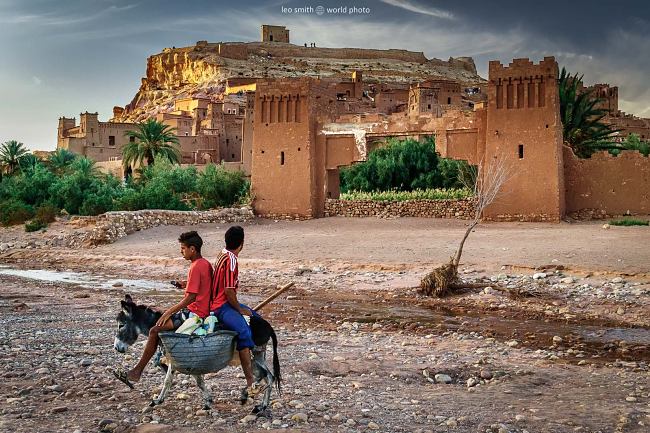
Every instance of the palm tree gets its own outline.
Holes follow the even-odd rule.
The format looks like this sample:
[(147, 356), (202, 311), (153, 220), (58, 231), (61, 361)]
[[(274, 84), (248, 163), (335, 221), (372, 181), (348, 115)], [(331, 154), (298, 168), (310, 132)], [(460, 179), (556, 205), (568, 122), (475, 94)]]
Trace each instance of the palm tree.
[(128, 131), (124, 134), (130, 138), (130, 142), (125, 145), (122, 150), (124, 168), (130, 167), (133, 164), (137, 163), (142, 165), (145, 160), (148, 165), (153, 165), (156, 157), (161, 157), (168, 160), (172, 163), (179, 163), (181, 159), (181, 155), (179, 145), (179, 141), (174, 133), (175, 129), (153, 119), (149, 119), (144, 122), (137, 124), (137, 130), (133, 131)]
[(24, 173), (33, 173), (37, 166), (41, 165), (41, 161), (38, 157), (31, 153), (29, 153), (22, 156), (19, 160), (19, 166), (20, 170)]
[(15, 140), (9, 140), (0, 146), (0, 164), (4, 173), (11, 174), (19, 167), (19, 163), (21, 158), (29, 152), (25, 147), (23, 143), (18, 142)]
[(66, 171), (71, 164), (76, 159), (77, 155), (71, 152), (66, 149), (60, 148), (54, 152), (49, 155), (48, 160), (48, 164), (51, 170), (56, 174), (60, 174)]
[(564, 142), (571, 147), (577, 156), (587, 158), (597, 151), (606, 150), (621, 149), (620, 145), (613, 141), (613, 134), (619, 131), (602, 120), (608, 113), (604, 110), (599, 109), (595, 106), (602, 100), (593, 95), (592, 91), (583, 91), (582, 86), (582, 76), (578, 77), (577, 73), (572, 76), (563, 67), (559, 79), (560, 114), (563, 125), (563, 132)]
[(79, 175), (84, 178), (90, 178), (99, 176), (100, 172), (97, 166), (95, 161), (86, 157), (81, 157), (75, 159), (70, 165), (70, 170), (74, 173)]

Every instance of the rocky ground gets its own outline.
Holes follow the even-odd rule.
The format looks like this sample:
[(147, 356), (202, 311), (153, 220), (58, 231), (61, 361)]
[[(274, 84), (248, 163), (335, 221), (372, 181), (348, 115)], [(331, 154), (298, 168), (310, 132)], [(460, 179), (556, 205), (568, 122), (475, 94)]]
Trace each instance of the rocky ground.
[[(91, 250), (60, 248), (34, 243), (32, 249), (7, 247), (0, 258), (0, 375), (0, 430), (16, 432), (51, 431), (77, 432), (232, 431), (244, 432), (273, 429), (325, 432), (646, 432), (650, 423), (650, 257), (648, 228), (640, 227), (602, 229), (602, 223), (559, 224), (482, 224), (467, 242), (462, 268), (462, 278), (490, 286), (440, 300), (421, 297), (415, 287), (426, 272), (449, 257), (463, 231), (463, 221), (404, 219), (394, 220), (330, 218), (303, 222), (252, 221), (244, 224), (248, 237), (241, 258), (242, 298), (252, 304), (272, 292), (276, 285), (295, 280), (297, 287), (263, 311), (278, 332), (284, 382), (282, 395), (274, 394), (271, 419), (249, 416), (251, 405), (242, 406), (236, 401), (243, 379), (234, 366), (206, 378), (216, 400), (212, 411), (201, 410), (201, 396), (190, 377), (180, 376), (164, 404), (152, 409), (147, 405), (162, 383), (163, 375), (151, 366), (133, 392), (112, 378), (107, 368), (133, 365), (142, 348), (141, 340), (125, 357), (112, 349), (120, 298), (130, 292), (139, 304), (170, 306), (181, 293), (166, 289), (168, 280), (182, 278), (187, 266), (178, 253), (176, 238), (185, 229), (197, 229), (207, 243), (203, 254), (212, 258), (221, 246), (224, 226), (156, 227)], [(6, 245), (26, 242), (19, 230), (4, 230), (0, 242)]]

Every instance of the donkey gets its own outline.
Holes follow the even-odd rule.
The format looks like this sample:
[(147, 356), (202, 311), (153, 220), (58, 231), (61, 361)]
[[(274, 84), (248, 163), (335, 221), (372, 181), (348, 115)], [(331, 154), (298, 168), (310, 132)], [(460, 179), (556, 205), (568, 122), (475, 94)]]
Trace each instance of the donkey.
[[(251, 328), (252, 336), (255, 346), (252, 351), (252, 367), (256, 383), (264, 393), (261, 403), (255, 406), (251, 413), (267, 416), (271, 413), (268, 408), (272, 389), (275, 384), (279, 393), (281, 392), (281, 376), (279, 360), (277, 353), (277, 337), (271, 325), (265, 320), (260, 317), (251, 317)], [(114, 349), (121, 353), (125, 353), (129, 346), (135, 343), (139, 335), (148, 336), (149, 331), (163, 314), (147, 306), (134, 303), (132, 297), (127, 294), (121, 302), (121, 309), (116, 318), (118, 327), (114, 342)], [(150, 406), (162, 404), (173, 382), (174, 370), (161, 361), (163, 350), (162, 345), (159, 341), (159, 349), (154, 361), (166, 374), (161, 392), (157, 397), (151, 401)], [(203, 375), (193, 375), (202, 394), (204, 408), (209, 409), (213, 400), (205, 384)], [(273, 372), (269, 369), (266, 363), (266, 346), (270, 338), (273, 343)], [(249, 397), (244, 387), (241, 393), (240, 400), (241, 404), (245, 404)], [(233, 361), (238, 362), (238, 354), (234, 353)], [(260, 385), (263, 380), (265, 384)]]

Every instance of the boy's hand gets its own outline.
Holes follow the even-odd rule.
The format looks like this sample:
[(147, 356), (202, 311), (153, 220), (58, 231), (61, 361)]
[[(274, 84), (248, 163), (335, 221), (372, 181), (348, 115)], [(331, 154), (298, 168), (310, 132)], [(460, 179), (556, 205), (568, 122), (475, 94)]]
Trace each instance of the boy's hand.
[(159, 319), (156, 323), (157, 328), (158, 327), (161, 327), (170, 319), (171, 315), (169, 315), (166, 313), (164, 313)]
[(240, 314), (242, 314), (244, 316), (252, 316), (252, 310), (251, 310), (248, 308), (241, 308), (240, 310)]

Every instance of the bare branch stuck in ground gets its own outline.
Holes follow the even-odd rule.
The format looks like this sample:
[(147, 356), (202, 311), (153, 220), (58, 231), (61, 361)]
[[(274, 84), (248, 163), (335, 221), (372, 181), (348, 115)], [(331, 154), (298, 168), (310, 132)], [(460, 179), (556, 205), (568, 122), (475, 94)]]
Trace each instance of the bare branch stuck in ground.
[(433, 270), (421, 280), (421, 292), (426, 295), (440, 297), (444, 296), (455, 290), (464, 287), (462, 281), (458, 275), (458, 267), (462, 254), (464, 245), (469, 235), (480, 222), (485, 209), (496, 200), (502, 187), (510, 177), (511, 171), (504, 159), (495, 159), (488, 161), (482, 160), (477, 169), (468, 176), (460, 178), (466, 186), (474, 191), (474, 215), (464, 235), (454, 256), (450, 258), (450, 262)]

